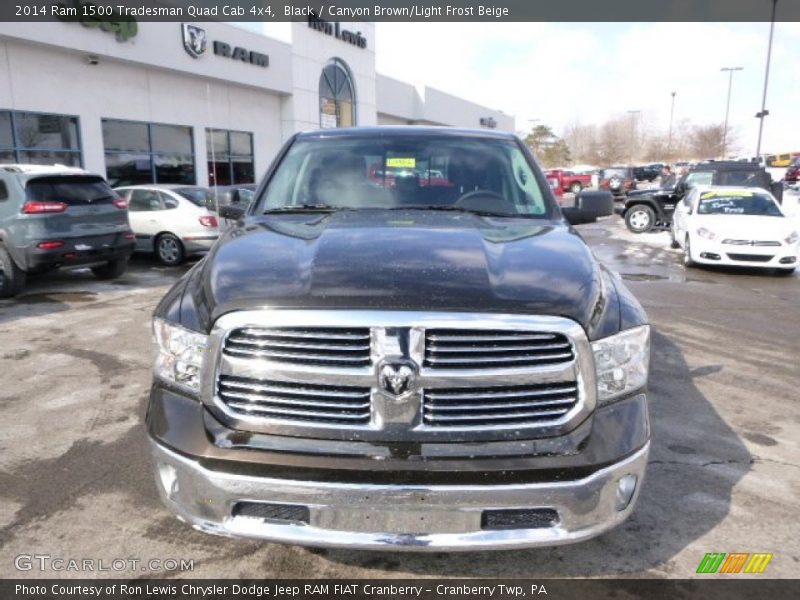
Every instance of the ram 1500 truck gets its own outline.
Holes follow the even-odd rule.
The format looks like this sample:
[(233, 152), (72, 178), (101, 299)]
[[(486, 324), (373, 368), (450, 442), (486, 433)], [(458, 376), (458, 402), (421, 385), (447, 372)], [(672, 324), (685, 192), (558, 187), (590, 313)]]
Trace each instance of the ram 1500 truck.
[[(168, 291), (154, 313), (156, 356), (147, 420), (159, 492), (170, 510), (199, 530), (307, 545), (416, 550), (470, 550), (562, 544), (587, 539), (614, 527), (630, 515), (642, 486), (650, 446), (646, 393), (650, 331), (642, 308), (618, 278), (601, 266), (571, 224), (610, 214), (614, 203), (608, 192), (583, 192), (571, 207), (558, 208), (545, 177), (522, 142), (509, 133), (433, 128), (357, 128), (297, 134), (286, 144), (263, 179), (249, 208), (223, 206), (221, 216), (237, 221), (206, 256)], [(422, 185), (419, 174), (435, 169), (442, 185)], [(393, 170), (391, 186), (373, 174)]]

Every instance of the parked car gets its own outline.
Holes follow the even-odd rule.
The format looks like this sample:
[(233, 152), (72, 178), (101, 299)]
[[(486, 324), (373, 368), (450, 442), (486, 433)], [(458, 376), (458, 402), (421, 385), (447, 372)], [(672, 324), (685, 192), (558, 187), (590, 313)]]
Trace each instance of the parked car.
[(796, 223), (785, 217), (776, 198), (764, 189), (742, 188), (734, 186), (696, 186), (685, 196), (676, 209), (671, 231), (672, 245), (683, 249), (685, 265), (690, 267), (700, 264), (756, 267), (773, 269), (780, 274), (789, 274), (795, 271), (798, 254), (798, 242), (800, 238)]
[(208, 251), (219, 237), (217, 216), (206, 207), (210, 193), (208, 189), (197, 186), (154, 184), (123, 187), (115, 189), (127, 202), (131, 227), (136, 235), (136, 250), (143, 252), (154, 252), (162, 263), (169, 266), (181, 264), (187, 256)]
[(633, 176), (636, 181), (644, 181), (651, 182), (660, 176), (665, 164), (660, 163), (652, 163), (652, 164), (633, 167)]
[(791, 164), (787, 169), (785, 174), (784, 181), (788, 184), (792, 184), (797, 183), (800, 178), (800, 157), (797, 157)]
[(591, 173), (576, 173), (568, 170), (558, 169), (551, 169), (546, 172), (548, 179), (556, 179), (560, 190), (564, 192), (570, 192), (574, 194), (580, 193), (584, 188), (591, 187), (592, 183), (592, 177)]
[(0, 165), (0, 297), (11, 297), (21, 292), (28, 273), (37, 273), (59, 268), (89, 267), (98, 279), (113, 279), (123, 274), (134, 245), (133, 234), (129, 225), (125, 202), (114, 192), (102, 177), (79, 169), (61, 166), (20, 165)]
[[(437, 551), (523, 547), (577, 542), (619, 525), (630, 514), (642, 487), (649, 447), (646, 397), (650, 331), (642, 308), (619, 279), (600, 265), (569, 223), (612, 213), (613, 200), (608, 192), (582, 192), (570, 208), (559, 209), (533, 156), (520, 139), (498, 131), (381, 126), (299, 133), (290, 139), (247, 212), (234, 205), (221, 207), (221, 215), (237, 221), (200, 264), (169, 291), (155, 311), (156, 358), (147, 419), (159, 493), (169, 509), (196, 528), (215, 533), (310, 545)], [(448, 185), (424, 186), (408, 177), (387, 188), (373, 184), (372, 158), (409, 164), (434, 159)]]
[(617, 211), (624, 219), (629, 230), (635, 233), (642, 233), (655, 229), (668, 229), (671, 225), (673, 213), (677, 204), (694, 185), (735, 185), (739, 187), (753, 187), (771, 190), (778, 198), (782, 198), (782, 184), (773, 182), (769, 173), (759, 165), (747, 162), (725, 161), (700, 163), (683, 175), (664, 182), (664, 187), (654, 190), (643, 190), (629, 193), (624, 205)]
[(611, 167), (603, 169), (600, 180), (600, 189), (607, 190), (611, 192), (615, 197), (623, 197), (629, 192), (636, 189), (636, 182), (632, 167)]

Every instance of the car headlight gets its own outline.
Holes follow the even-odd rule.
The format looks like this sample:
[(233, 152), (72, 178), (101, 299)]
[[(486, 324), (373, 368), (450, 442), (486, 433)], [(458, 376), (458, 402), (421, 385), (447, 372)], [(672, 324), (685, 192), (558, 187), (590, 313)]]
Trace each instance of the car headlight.
[(642, 387), (647, 383), (649, 364), (650, 342), (650, 328), (646, 325), (624, 331), (592, 343), (596, 374), (596, 379), (599, 403), (606, 403), (618, 397)]
[(153, 322), (153, 326), (156, 356), (154, 366), (155, 375), (162, 379), (193, 392), (199, 391), (202, 366), (208, 343), (208, 337), (204, 335), (167, 322), (157, 318)]
[(716, 234), (705, 227), (701, 227), (697, 229), (697, 234), (704, 239), (713, 240), (716, 238)]
[(792, 231), (786, 239), (785, 237), (785, 242), (790, 245), (796, 243), (800, 238), (800, 234), (796, 231)]

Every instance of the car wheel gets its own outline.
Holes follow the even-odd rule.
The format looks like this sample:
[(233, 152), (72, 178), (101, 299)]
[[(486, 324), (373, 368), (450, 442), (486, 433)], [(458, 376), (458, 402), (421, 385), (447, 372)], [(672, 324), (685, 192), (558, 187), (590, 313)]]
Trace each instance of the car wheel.
[(685, 241), (684, 252), (684, 266), (688, 268), (695, 267), (697, 263), (692, 259), (690, 241), (688, 234)]
[(673, 249), (678, 249), (680, 246), (675, 237), (674, 231), (671, 227), (670, 230), (670, 247)]
[(610, 190), (615, 191), (615, 192), (620, 190), (622, 186), (622, 180), (616, 177), (613, 177), (609, 180), (608, 185)]
[(98, 266), (91, 269), (96, 278), (102, 280), (109, 280), (118, 278), (125, 272), (128, 262), (127, 258), (119, 258), (108, 262), (103, 265)]
[(570, 186), (570, 190), (573, 194), (577, 194), (581, 192), (583, 188), (582, 184), (579, 182), (575, 182)]
[(26, 277), (26, 273), (16, 265), (7, 250), (2, 246), (0, 246), (0, 298), (10, 298), (20, 293), (25, 285)]
[(653, 210), (648, 206), (643, 204), (639, 204), (633, 206), (627, 210), (625, 217), (626, 225), (631, 232), (638, 233), (643, 233), (648, 231), (652, 228), (655, 221), (655, 215)]
[(175, 235), (168, 233), (164, 233), (157, 237), (155, 244), (157, 257), (164, 265), (171, 266), (179, 265), (183, 262), (185, 255), (185, 250), (181, 241)]

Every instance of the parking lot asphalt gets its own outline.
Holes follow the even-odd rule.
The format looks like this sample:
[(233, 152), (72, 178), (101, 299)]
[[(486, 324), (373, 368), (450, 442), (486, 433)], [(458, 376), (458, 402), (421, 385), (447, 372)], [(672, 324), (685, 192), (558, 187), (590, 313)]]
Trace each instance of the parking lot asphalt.
[[(617, 530), (580, 545), (499, 553), (421, 555), (310, 549), (210, 536), (193, 530), (166, 513), (157, 496), (142, 422), (151, 374), (150, 313), (165, 290), (189, 267), (162, 268), (146, 257), (135, 257), (127, 273), (117, 282), (97, 282), (87, 270), (32, 278), (23, 296), (0, 304), (0, 577), (158, 576), (235, 577), (562, 577), (607, 576), (691, 577), (706, 552), (773, 552), (767, 572), (770, 577), (796, 577), (800, 548), (797, 500), (800, 490), (800, 277), (778, 277), (756, 271), (685, 269), (663, 233), (633, 236), (617, 216), (579, 228), (600, 259), (623, 278), (648, 311), (653, 327), (650, 394), (653, 444), (645, 487), (633, 516)], [(14, 560), (19, 554), (102, 561), (107, 565), (114, 559), (193, 559), (193, 572), (124, 570), (99, 573), (17, 571)]]

